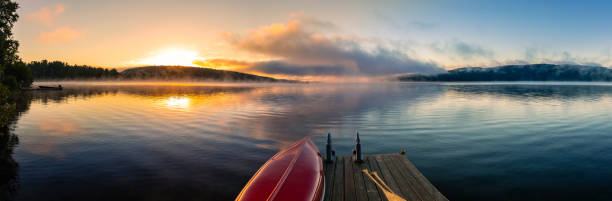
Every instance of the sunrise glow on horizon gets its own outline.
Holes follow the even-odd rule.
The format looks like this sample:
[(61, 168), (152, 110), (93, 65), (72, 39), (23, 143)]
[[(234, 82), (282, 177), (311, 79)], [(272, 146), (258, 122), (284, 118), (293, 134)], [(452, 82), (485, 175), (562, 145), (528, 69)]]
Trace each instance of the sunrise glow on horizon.
[(129, 62), (129, 65), (137, 66), (140, 65), (147, 65), (170, 66), (190, 66), (194, 67), (199, 66), (194, 63), (197, 61), (202, 61), (206, 58), (201, 57), (197, 51), (178, 48), (167, 48), (169, 49), (164, 49), (155, 52), (151, 54), (151, 56), (137, 60)]

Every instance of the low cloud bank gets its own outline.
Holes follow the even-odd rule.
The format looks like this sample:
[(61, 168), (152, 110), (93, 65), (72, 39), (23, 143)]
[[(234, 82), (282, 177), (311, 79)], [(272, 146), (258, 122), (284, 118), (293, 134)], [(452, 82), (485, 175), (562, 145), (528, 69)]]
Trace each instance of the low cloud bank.
[(275, 58), (267, 61), (253, 62), (240, 61), (228, 59), (216, 59), (196, 62), (196, 64), (206, 67), (232, 67), (243, 71), (277, 75), (304, 76), (381, 76), (411, 73), (422, 73), (426, 74), (444, 72), (444, 70), (432, 62), (425, 62), (414, 59), (400, 50), (391, 48), (378, 44), (371, 44), (372, 40), (368, 40), (363, 38), (321, 34), (327, 26), (322, 26), (309, 20), (293, 19), (286, 24), (275, 24), (261, 27), (245, 35), (226, 33), (225, 37), (236, 49), (268, 57)]

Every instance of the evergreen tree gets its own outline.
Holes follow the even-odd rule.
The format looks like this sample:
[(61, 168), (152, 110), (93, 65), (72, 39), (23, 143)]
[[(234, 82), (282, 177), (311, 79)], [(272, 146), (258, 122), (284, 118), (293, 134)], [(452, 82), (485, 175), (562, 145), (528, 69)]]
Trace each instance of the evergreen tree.
[(17, 3), (9, 0), (0, 0), (0, 70), (4, 70), (7, 65), (11, 65), (19, 61), (17, 54), (19, 43), (13, 38), (12, 29), (14, 25), (18, 18), (18, 14), (16, 12), (19, 7)]
[(17, 89), (30, 86), (32, 82), (32, 77), (30, 71), (20, 59), (17, 54), (19, 43), (13, 38), (12, 29), (18, 18), (17, 10), (19, 7), (17, 3), (10, 0), (0, 0), (0, 82), (0, 131), (8, 125), (10, 117), (14, 114), (15, 108), (14, 104), (9, 101), (10, 93), (9, 89)]
[(17, 89), (31, 86), (32, 81), (32, 77), (30, 72), (26, 65), (21, 60), (17, 54), (19, 43), (14, 38), (12, 32), (12, 28), (19, 17), (16, 11), (19, 7), (17, 3), (10, 0), (0, 0), (0, 79), (2, 83), (11, 89)]
[(18, 4), (9, 0), (0, 0), (0, 95), (0, 200), (10, 200), (15, 191), (16, 187), (14, 184), (17, 176), (18, 168), (18, 163), (12, 158), (13, 148), (18, 142), (17, 136), (10, 133), (9, 125), (13, 122), (17, 113), (15, 101), (9, 101), (11, 96), (15, 96), (3, 83), (8, 85), (11, 89), (16, 89), (29, 86), (32, 82), (31, 75), (27, 68), (17, 55), (18, 43), (13, 37), (11, 30), (18, 17), (16, 11), (18, 8)]
[(58, 61), (50, 62), (46, 60), (40, 61), (33, 61), (27, 64), (27, 69), (29, 69), (34, 79), (39, 80), (58, 80), (89, 79), (93, 79), (97, 80), (102, 79), (115, 79), (119, 78), (119, 72), (115, 69), (110, 70), (102, 68), (90, 67), (91, 66), (70, 65), (64, 62)]

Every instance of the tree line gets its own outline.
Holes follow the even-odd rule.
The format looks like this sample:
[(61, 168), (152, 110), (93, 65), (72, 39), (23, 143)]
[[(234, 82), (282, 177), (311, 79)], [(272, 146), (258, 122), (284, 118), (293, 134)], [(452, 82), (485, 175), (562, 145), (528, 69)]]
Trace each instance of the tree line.
[(35, 80), (47, 80), (68, 79), (72, 80), (85, 79), (114, 79), (119, 78), (120, 74), (116, 69), (108, 69), (83, 65), (70, 65), (64, 62), (58, 61), (54, 61), (50, 62), (46, 60), (40, 61), (33, 61), (27, 64), (27, 66), (31, 71), (32, 75)]
[(410, 75), (399, 77), (399, 81), (612, 81), (612, 69), (604, 67), (596, 66), (568, 65), (544, 64), (531, 64), (529, 65), (512, 65), (488, 68), (475, 67), (461, 68), (449, 71), (445, 73), (434, 75)]

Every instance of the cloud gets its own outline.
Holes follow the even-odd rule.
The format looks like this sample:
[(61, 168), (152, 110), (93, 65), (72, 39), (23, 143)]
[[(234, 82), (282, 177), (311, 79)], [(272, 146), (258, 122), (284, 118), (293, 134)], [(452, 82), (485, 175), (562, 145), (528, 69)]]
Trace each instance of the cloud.
[(328, 21), (320, 20), (316, 18), (311, 17), (307, 15), (302, 11), (295, 13), (291, 13), (290, 16), (293, 20), (298, 20), (300, 23), (305, 24), (310, 28), (318, 28), (324, 30), (339, 30), (340, 28), (335, 25), (335, 24)]
[(579, 56), (571, 53), (571, 52), (563, 50), (553, 50), (545, 48), (533, 47), (529, 47), (524, 50), (524, 59), (518, 60), (511, 60), (502, 63), (505, 64), (529, 64), (536, 63), (559, 64), (583, 65), (592, 66), (602, 66), (609, 63), (609, 58), (605, 49), (601, 51), (601, 55), (590, 55), (589, 57)]
[(81, 32), (66, 26), (65, 26), (54, 30), (50, 32), (44, 32), (39, 34), (38, 40), (46, 44), (50, 44), (63, 43), (70, 42), (81, 37), (84, 34)]
[(35, 12), (31, 13), (27, 15), (27, 19), (28, 21), (32, 21), (43, 24), (43, 25), (48, 26), (52, 26), (55, 20), (55, 18), (65, 11), (66, 7), (62, 4), (57, 4), (54, 8), (44, 7)]
[[(400, 17), (395, 17), (389, 16), (389, 14), (385, 12), (376, 9), (373, 14), (377, 17), (379, 21), (386, 23), (394, 29), (400, 29), (406, 31), (416, 31), (414, 30), (426, 31), (431, 30), (437, 27), (437, 24), (416, 20), (411, 21), (399, 18)], [(397, 20), (400, 19), (402, 20)]]
[(586, 62), (582, 64), (584, 65), (591, 66), (595, 66), (602, 67), (603, 65), (599, 63), (595, 62)]
[(409, 23), (411, 24), (410, 25), (418, 28), (423, 30), (427, 30), (432, 29), (436, 27), (436, 24), (426, 22), (418, 21), (413, 21)]
[(485, 49), (477, 45), (471, 44), (466, 43), (462, 41), (456, 41), (453, 47), (456, 53), (466, 59), (470, 59), (470, 58), (478, 56), (481, 57), (489, 58), (493, 56), (493, 52), (490, 50)]
[(534, 60), (538, 58), (538, 54), (539, 50), (536, 48), (528, 48), (526, 49), (524, 55), (525, 53), (525, 60), (530, 61)]
[(295, 76), (317, 76), (321, 75), (328, 76), (339, 76), (348, 74), (352, 74), (347, 69), (341, 66), (308, 65), (308, 66), (290, 63), (279, 60), (255, 62), (244, 61), (228, 59), (209, 59), (211, 60), (198, 61), (194, 61), (194, 64), (204, 67), (210, 68), (232, 70), (236, 70), (253, 73), (273, 74)]
[[(67, 26), (62, 26), (58, 28), (54, 27), (54, 30), (46, 32), (41, 32), (38, 37), (39, 41), (46, 44), (52, 44), (70, 42), (82, 36), (83, 33)], [(57, 17), (66, 11), (66, 6), (63, 4), (57, 4), (54, 6), (40, 8), (38, 11), (28, 14), (26, 18), (27, 21), (36, 22), (48, 27), (52, 27), (55, 23)]]
[(254, 63), (246, 68), (246, 70), (255, 72), (259, 72), (267, 74), (278, 74), (296, 76), (340, 76), (350, 74), (354, 74), (354, 72), (350, 72), (350, 70), (340, 66), (318, 66), (314, 65), (308, 66), (302, 66), (281, 61), (271, 61), (267, 62), (258, 62)]
[[(252, 62), (227, 59), (210, 59), (212, 60), (199, 61), (195, 61), (194, 64), (204, 67), (217, 69), (234, 70), (252, 73), (260, 73), (270, 75), (304, 76), (330, 76), (365, 75), (362, 73), (360, 74), (356, 69), (344, 66), (324, 65), (303, 65), (279, 60)], [(369, 75), (388, 75), (386, 74), (366, 74)]]
[(444, 43), (437, 42), (430, 44), (430, 48), (432, 48), (435, 52), (444, 54), (448, 54), (457, 56), (465, 60), (470, 60), (476, 58), (480, 58), (491, 59), (494, 55), (494, 51), (484, 48), (479, 45), (465, 42), (457, 39), (452, 40)]
[[(252, 70), (264, 71), (268, 74), (303, 75), (333, 75), (372, 76), (389, 75), (407, 73), (429, 73), (444, 72), (432, 62), (425, 62), (414, 59), (398, 49), (386, 47), (382, 44), (364, 44), (375, 40), (369, 40), (355, 36), (351, 37), (334, 35), (330, 36), (315, 32), (312, 24), (313, 20), (305, 21), (293, 19), (285, 24), (275, 24), (264, 26), (252, 31), (245, 36), (229, 33), (224, 36), (237, 49), (268, 56), (278, 58), (272, 62), (261, 62), (248, 67)], [(322, 22), (316, 21), (316, 28), (320, 29)]]

